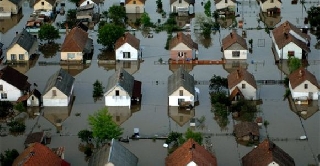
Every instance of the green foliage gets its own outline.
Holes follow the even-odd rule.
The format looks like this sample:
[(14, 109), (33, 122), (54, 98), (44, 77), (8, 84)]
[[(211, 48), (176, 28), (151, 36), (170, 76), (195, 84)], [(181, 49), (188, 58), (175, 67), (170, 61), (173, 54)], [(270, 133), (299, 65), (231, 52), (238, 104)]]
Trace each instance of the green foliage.
[[(76, 9), (69, 9), (67, 12), (67, 19), (65, 20), (70, 21), (76, 21)], [(71, 27), (73, 26), (69, 25), (67, 26)]]
[(153, 23), (152, 23), (150, 18), (148, 14), (149, 13), (144, 12), (141, 16), (140, 20), (141, 18), (141, 24), (145, 27), (149, 27), (153, 26)]
[(92, 155), (93, 151), (92, 151), (91, 147), (87, 146), (85, 146), (84, 152), (87, 157), (90, 157)]
[(284, 79), (284, 85), (287, 87), (289, 87), (289, 78), (286, 76)]
[(211, 1), (210, 0), (206, 2), (204, 6), (204, 12), (207, 17), (211, 17)]
[(284, 100), (290, 96), (291, 94), (291, 92), (289, 88), (287, 88), (283, 97), (284, 97)]
[(202, 134), (199, 132), (194, 132), (189, 128), (188, 128), (185, 134), (185, 136), (186, 140), (191, 139), (192, 139), (201, 145), (202, 145), (203, 139)]
[(289, 69), (290, 73), (291, 73), (296, 70), (300, 68), (302, 65), (301, 60), (297, 58), (293, 57), (290, 57), (288, 63), (289, 61)]
[(320, 8), (315, 6), (312, 6), (312, 8), (311, 6), (307, 12), (308, 14), (308, 18), (311, 26), (314, 27), (320, 27), (320, 21), (319, 23), (320, 17)]
[(114, 5), (110, 7), (108, 11), (108, 18), (110, 18), (115, 25), (117, 25), (124, 26), (126, 15), (125, 8), (122, 6), (118, 6)]
[(166, 43), (165, 48), (167, 50), (169, 50), (169, 45), (171, 38), (172, 40), (173, 35), (171, 34), (172, 33), (168, 34)]
[(88, 143), (90, 139), (91, 140), (93, 138), (93, 134), (92, 131), (86, 130), (87, 129), (79, 131), (77, 135), (78, 135), (78, 139), (79, 137), (83, 143), (84, 142)]
[(107, 140), (111, 140), (113, 138), (117, 138), (122, 135), (123, 132), (122, 131), (123, 129), (118, 126), (112, 119), (112, 117), (108, 112), (107, 108), (103, 108), (99, 110), (92, 115), (89, 115), (88, 120), (92, 130), (93, 136), (97, 141), (97, 145), (98, 144), (102, 143)]
[(156, 0), (157, 8), (161, 10), (162, 10), (163, 5), (161, 0)]
[(211, 100), (211, 104), (218, 104), (216, 103), (222, 104), (226, 106), (229, 106), (231, 103), (229, 98), (226, 93), (227, 92), (221, 91), (216, 91), (218, 92), (214, 92), (210, 93)]
[(26, 127), (24, 123), (19, 121), (11, 121), (13, 122), (9, 122), (7, 125), (10, 127), (9, 130), (10, 132), (15, 133), (21, 133), (25, 131)]
[(219, 17), (219, 13), (216, 11), (214, 11), (213, 16), (215, 20), (215, 22), (217, 22)]
[(270, 124), (266, 119), (263, 124), (264, 124), (265, 128), (266, 127)]
[(51, 42), (56, 39), (60, 38), (59, 31), (55, 27), (50, 24), (45, 24), (41, 26), (39, 32), (38, 31), (39, 39), (42, 40), (48, 40), (46, 41)]
[(5, 149), (4, 153), (1, 153), (0, 156), (0, 161), (2, 166), (11, 166), (14, 161), (19, 155), (18, 151), (16, 149), (8, 150), (10, 149), (6, 150)]
[(134, 23), (134, 25), (139, 27), (141, 24), (141, 19), (139, 18), (137, 18)]
[(167, 20), (163, 25), (163, 29), (166, 30), (168, 34), (169, 34), (175, 31), (179, 31), (180, 29), (179, 25), (178, 27), (177, 24), (177, 23), (175, 19), (175, 15), (170, 14), (168, 19)]
[(222, 77), (214, 74), (210, 80), (209, 89), (212, 90), (217, 91), (221, 91), (222, 89), (226, 89), (228, 86), (228, 82), (227, 78)]
[(165, 142), (167, 144), (171, 144), (171, 143), (175, 145), (179, 145), (179, 139), (180, 141), (182, 137), (182, 133), (174, 132), (170, 132), (172, 133), (169, 133), (168, 137)]
[(7, 101), (0, 101), (0, 117), (2, 118), (7, 117), (10, 113), (11, 111), (12, 113), (13, 104), (11, 102)]
[(120, 26), (113, 24), (106, 24), (98, 30), (98, 38), (97, 42), (100, 44), (101, 44), (110, 50), (114, 48), (114, 45), (117, 39), (121, 37), (124, 34), (125, 30), (122, 26)]
[(249, 39), (249, 41), (248, 41), (252, 48), (253, 40), (254, 39)]
[(60, 47), (59, 44), (55, 43), (46, 43), (44, 44), (40, 46), (39, 45), (39, 50), (44, 56), (44, 58), (51, 58), (56, 55)]
[(102, 83), (98, 80), (97, 79), (93, 85), (93, 97), (99, 97), (103, 96), (103, 92), (104, 88), (102, 85)]
[(23, 102), (18, 102), (14, 107), (14, 109), (19, 111), (20, 112), (25, 112), (26, 111), (26, 107), (23, 105)]

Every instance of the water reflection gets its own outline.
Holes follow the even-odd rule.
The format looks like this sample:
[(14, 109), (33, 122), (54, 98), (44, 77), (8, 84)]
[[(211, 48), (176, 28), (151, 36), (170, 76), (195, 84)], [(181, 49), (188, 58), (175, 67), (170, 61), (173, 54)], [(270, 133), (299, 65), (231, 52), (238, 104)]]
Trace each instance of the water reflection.
[(179, 26), (181, 28), (186, 28), (186, 24), (190, 24), (191, 18), (195, 17), (193, 16), (187, 16), (183, 17), (177, 16), (176, 18), (177, 26)]
[(136, 21), (137, 21), (138, 18), (139, 20), (142, 14), (140, 13), (132, 13), (128, 14), (128, 12), (126, 15), (128, 24), (131, 26), (134, 26)]
[(291, 96), (288, 99), (289, 106), (291, 111), (292, 111), (305, 120), (306, 120), (312, 116), (317, 112), (319, 111), (318, 101), (317, 100), (313, 101), (311, 100), (307, 102), (309, 103), (302, 104), (294, 101)]
[(168, 106), (168, 116), (173, 120), (181, 127), (183, 126), (192, 119), (195, 115), (195, 108), (194, 108), (190, 110), (185, 109), (181, 109), (178, 107), (172, 106)]
[(69, 107), (44, 107), (42, 111), (43, 111), (43, 117), (46, 119), (55, 126), (57, 127), (57, 130), (61, 130), (62, 128), (62, 123), (70, 116), (71, 110), (71, 106), (67, 106)]
[(233, 18), (231, 17), (222, 17), (218, 18), (218, 21), (221, 27), (224, 28), (228, 28), (232, 25), (233, 21)]
[(10, 63), (12, 64), (8, 63), (7, 65), (15, 69), (20, 72), (20, 73), (25, 74), (32, 68), (34, 67), (37, 62), (38, 58), (39, 60), (39, 55), (34, 54), (32, 57), (32, 59), (28, 59), (30, 60), (22, 63)]
[(141, 106), (140, 104), (136, 104), (131, 106), (131, 110), (129, 107), (125, 106), (107, 106), (109, 114), (111, 115), (113, 120), (117, 125), (121, 125), (122, 124), (126, 121), (131, 117), (133, 113), (140, 111)]
[(247, 69), (248, 65), (246, 61), (247, 60), (226, 60), (226, 62), (227, 63), (223, 64), (224, 71), (225, 70), (229, 73), (233, 72), (233, 71), (238, 69), (240, 68)]
[(190, 63), (186, 64), (174, 64), (170, 63), (169, 66), (169, 70), (173, 72), (173, 73), (178, 70), (178, 69), (182, 67), (183, 69), (189, 73), (191, 71), (192, 71), (195, 65), (196, 64), (188, 64)]
[(48, 43), (41, 45), (40, 43), (39, 50), (44, 56), (44, 58), (51, 58), (57, 55), (58, 50), (59, 52), (60, 45), (56, 43)]
[(12, 28), (19, 23), (23, 16), (22, 11), (21, 9), (18, 14), (14, 15), (11, 15), (11, 17), (0, 17), (0, 32), (3, 34), (10, 30)]
[(276, 26), (277, 24), (281, 22), (281, 18), (282, 18), (280, 14), (280, 13), (273, 14), (271, 15), (267, 13), (261, 11), (259, 14), (259, 16), (261, 20), (265, 25), (268, 28), (272, 28)]
[(90, 67), (90, 64), (60, 64), (61, 68), (68, 72), (68, 73), (74, 77), (79, 74), (86, 69)]

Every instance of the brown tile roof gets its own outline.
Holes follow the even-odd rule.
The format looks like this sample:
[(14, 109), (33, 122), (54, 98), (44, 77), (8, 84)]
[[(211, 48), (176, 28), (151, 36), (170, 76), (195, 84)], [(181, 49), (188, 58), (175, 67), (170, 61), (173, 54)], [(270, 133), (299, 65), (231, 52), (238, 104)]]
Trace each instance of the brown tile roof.
[(243, 157), (242, 158), (242, 162), (243, 166), (269, 166), (267, 165), (274, 161), (275, 162), (281, 166), (295, 166), (295, 163), (293, 158), (289, 156), (286, 152), (276, 145), (271, 141), (267, 139), (266, 139), (255, 148)]
[(223, 39), (222, 42), (223, 49), (225, 50), (231, 46), (236, 43), (240, 44), (244, 49), (247, 49), (247, 45), (246, 40), (239, 35), (234, 31), (232, 32)]
[[(125, 0), (125, 4), (127, 4), (131, 1), (133, 0)], [(137, 0), (144, 4), (146, 0)]]
[(320, 89), (320, 87), (316, 78), (314, 75), (304, 68), (302, 67), (300, 67), (300, 68), (292, 72), (289, 76), (289, 80), (290, 84), (293, 89), (295, 88), (302, 83), (307, 80), (309, 81), (319, 89)]
[[(53, 6), (55, 5), (56, 1), (57, 0), (44, 0)], [(34, 4), (34, 5), (41, 1), (42, 0), (36, 0)]]
[(237, 86), (231, 93), (229, 97), (229, 99), (233, 99), (237, 94), (240, 94), (241, 97), (244, 97), (241, 91)]
[(237, 138), (241, 138), (241, 137), (250, 135), (252, 134), (253, 136), (257, 136), (261, 135), (259, 133), (259, 127), (257, 123), (253, 122), (242, 122), (240, 123), (239, 123), (235, 125), (234, 126), (234, 133)]
[(121, 37), (116, 41), (115, 46), (115, 50), (119, 48), (124, 44), (127, 43), (131, 45), (133, 47), (138, 50), (140, 49), (140, 40), (135, 37), (135, 36), (128, 32), (126, 33), (125, 33), (123, 37)]
[(288, 21), (287, 21), (285, 22), (273, 30), (272, 32), (276, 43), (279, 48), (280, 49), (281, 49), (291, 42), (295, 43), (298, 46), (302, 49), (308, 52), (310, 52), (310, 48), (307, 45), (307, 44), (298, 39), (288, 32), (290, 32), (290, 29), (303, 38), (309, 40), (309, 41), (311, 40), (310, 36), (304, 33), (303, 33), (295, 26)]
[(46, 146), (39, 143), (35, 143), (33, 144), (22, 152), (14, 161), (13, 164), (13, 166), (70, 166), (70, 164), (60, 158)]
[(66, 36), (66, 37), (61, 47), (61, 52), (83, 52), (85, 48), (87, 40), (88, 40), (88, 33), (84, 31), (80, 28), (78, 27), (74, 27)]
[(43, 141), (44, 133), (45, 132), (33, 132), (35, 133), (30, 133), (27, 137), (24, 143), (26, 146), (29, 144), (37, 142), (40, 143)]
[(33, 89), (31, 92), (18, 98), (17, 102), (21, 102), (27, 100), (31, 95), (35, 95), (39, 100), (41, 98), (41, 94), (37, 89)]
[(249, 84), (255, 88), (257, 88), (256, 82), (254, 76), (246, 70), (242, 68), (238, 68), (240, 69), (235, 70), (232, 72), (227, 76), (228, 84), (229, 89), (233, 88), (235, 86), (243, 80), (247, 82)]
[(198, 44), (192, 41), (191, 37), (188, 33), (188, 35), (183, 34), (185, 33), (179, 32), (178, 32), (176, 36), (171, 39), (169, 45), (169, 50), (170, 50), (174, 47), (178, 45), (179, 43), (183, 43), (184, 44), (191, 49), (198, 49)]
[(196, 163), (196, 164), (200, 166), (204, 165), (217, 166), (217, 160), (215, 156), (208, 151), (202, 146), (200, 145), (192, 139), (189, 139), (189, 140), (179, 147), (171, 154), (166, 158), (166, 166), (185, 166), (192, 161)]
[(29, 90), (30, 86), (30, 83), (26, 80), (28, 80), (28, 77), (16, 70), (9, 66), (4, 67), (6, 68), (1, 69), (0, 74), (0, 79), (5, 81), (15, 87), (19, 89), (20, 90)]

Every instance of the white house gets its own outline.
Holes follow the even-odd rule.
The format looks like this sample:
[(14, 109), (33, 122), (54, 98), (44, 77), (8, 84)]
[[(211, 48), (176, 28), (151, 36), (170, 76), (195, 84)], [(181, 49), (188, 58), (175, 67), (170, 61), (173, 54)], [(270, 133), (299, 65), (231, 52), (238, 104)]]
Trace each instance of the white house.
[(259, 4), (261, 8), (262, 12), (267, 12), (269, 14), (280, 13), (281, 9), (282, 2), (280, 1), (282, 0), (259, 0)]
[(125, 0), (125, 7), (126, 13), (144, 13), (145, 9), (145, 0)]
[(49, 11), (54, 11), (54, 10), (56, 6), (57, 5), (56, 0), (36, 0), (33, 7), (34, 9), (34, 11), (40, 10)]
[(107, 90), (105, 94), (104, 93), (105, 99), (105, 105), (108, 106), (126, 106), (131, 107), (131, 102), (134, 101), (140, 102), (141, 98), (141, 82), (133, 79), (135, 78), (122, 68), (118, 70), (113, 74), (113, 75), (109, 77), (108, 84), (106, 90)]
[(137, 60), (139, 59), (140, 51), (140, 40), (128, 32), (126, 33), (116, 41), (115, 46), (116, 60)]
[(26, 80), (28, 80), (28, 77), (16, 70), (9, 66), (7, 66), (0, 70), (0, 90), (1, 96), (0, 100), (3, 101), (17, 101), (19, 97), (23, 96), (25, 94), (29, 91), (30, 87), (30, 83)]
[(62, 69), (60, 69), (52, 75), (48, 80), (44, 90), (42, 99), (43, 103), (43, 106), (68, 106), (71, 100), (72, 100), (74, 85), (75, 78), (71, 76), (68, 72)]
[(228, 9), (230, 11), (235, 11), (236, 5), (237, 5), (235, 0), (215, 0), (216, 11), (217, 10)]
[(188, 16), (189, 14), (193, 14), (194, 12), (194, 8), (195, 0), (170, 0), (170, 9), (171, 13), (178, 13), (179, 16), (186, 16), (184, 15)]
[(236, 60), (247, 59), (247, 54), (248, 50), (246, 40), (239, 35), (234, 31), (233, 32), (226, 36), (222, 41), (222, 46), (224, 57), (227, 60)]
[(24, 95), (18, 98), (17, 102), (23, 102), (28, 106), (35, 107), (37, 107), (41, 106), (42, 103), (41, 98), (41, 93), (36, 89), (31, 90), (33, 91), (28, 92)]
[(78, 6), (81, 7), (83, 7), (87, 5), (92, 4), (95, 6), (93, 7), (97, 7), (97, 5), (98, 5), (100, 1), (98, 0), (81, 0), (78, 2)]
[(271, 34), (271, 36), (273, 44), (272, 48), (275, 55), (276, 59), (289, 59), (290, 56), (300, 59), (306, 59), (307, 57), (307, 53), (310, 52), (310, 47), (309, 49), (311, 37), (303, 32), (292, 24), (290, 22), (286, 21), (278, 27), (273, 30)]
[(316, 77), (307, 70), (304, 68), (302, 67), (292, 72), (289, 76), (289, 88), (291, 92), (292, 98), (295, 100), (318, 100), (319, 92), (320, 87), (316, 78)]
[(171, 106), (176, 106), (185, 107), (194, 106), (195, 101), (198, 101), (198, 92), (196, 92), (195, 87), (195, 82), (193, 76), (191, 75), (187, 72), (181, 67), (180, 68), (173, 73), (173, 74), (168, 77), (168, 101), (169, 101), (168, 105)]
[(232, 72), (227, 76), (228, 83), (228, 87), (230, 96), (229, 96), (232, 101), (236, 101), (240, 98), (243, 98), (247, 100), (255, 100), (257, 99), (257, 95), (256, 90), (257, 92), (257, 87), (256, 82), (253, 75), (244, 69), (240, 68), (239, 69)]

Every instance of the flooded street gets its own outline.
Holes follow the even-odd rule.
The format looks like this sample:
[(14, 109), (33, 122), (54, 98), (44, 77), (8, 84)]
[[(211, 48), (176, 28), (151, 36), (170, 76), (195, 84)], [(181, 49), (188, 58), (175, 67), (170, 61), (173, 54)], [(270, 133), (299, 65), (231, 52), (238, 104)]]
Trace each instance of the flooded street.
[[(81, 130), (90, 128), (87, 122), (88, 115), (92, 115), (96, 111), (104, 106), (104, 99), (96, 101), (92, 98), (93, 84), (97, 79), (106, 87), (110, 76), (115, 72), (119, 64), (115, 65), (104, 65), (98, 63), (98, 57), (103, 47), (97, 43), (97, 31), (89, 30), (89, 36), (94, 40), (94, 53), (91, 63), (84, 66), (39, 65), (39, 61), (55, 62), (60, 61), (60, 54), (59, 50), (54, 56), (45, 57), (41, 52), (37, 62), (30, 64), (12, 66), (29, 77), (28, 81), (32, 84), (36, 82), (38, 91), (43, 92), (47, 81), (50, 76), (62, 67), (75, 77), (74, 93), (75, 99), (71, 110), (62, 107), (58, 114), (48, 115), (50, 108), (42, 108), (42, 116), (27, 116), (25, 122), (27, 127), (25, 133), (19, 136), (8, 135), (0, 138), (0, 151), (16, 148), (20, 153), (24, 148), (23, 142), (30, 131), (36, 132), (46, 130), (51, 132), (52, 138), (48, 147), (53, 148), (61, 146), (65, 147), (65, 160), (74, 165), (78, 166), (87, 165), (84, 153), (78, 150), (80, 141), (76, 134)], [(178, 119), (183, 116), (178, 113), (169, 113), (168, 106), (167, 81), (173, 70), (180, 66), (174, 65), (159, 65), (155, 63), (161, 58), (166, 62), (169, 58), (169, 51), (164, 49), (167, 38), (167, 32), (154, 33), (154, 38), (145, 38), (143, 32), (135, 30), (135, 35), (140, 41), (142, 48), (143, 62), (131, 64), (129, 69), (135, 78), (142, 82), (142, 93), (141, 108), (134, 111), (121, 110), (120, 119), (125, 119), (119, 123), (124, 130), (123, 137), (132, 136), (134, 128), (140, 128), (140, 136), (152, 137), (156, 135), (165, 137), (170, 131), (185, 132), (189, 126), (189, 120), (194, 115), (189, 115), (179, 120), (187, 122), (181, 125)], [(291, 110), (289, 100), (283, 100), (286, 88), (282, 85), (266, 85), (258, 84), (258, 94), (263, 104), (258, 106), (260, 111), (256, 114), (271, 123), (266, 128), (262, 126), (260, 130), (260, 140), (264, 140), (267, 136), (293, 158), (297, 166), (305, 166), (309, 164), (319, 164), (316, 157), (320, 152), (320, 124), (319, 101), (315, 104), (317, 108), (313, 115), (305, 119), (300, 117)], [(254, 28), (266, 26), (263, 22), (258, 23), (260, 8), (255, 0), (247, 0), (237, 6), (239, 17), (235, 18), (239, 20), (244, 19), (243, 29), (246, 29), (247, 36), (246, 40), (253, 39), (253, 53), (248, 53), (247, 64), (247, 70), (254, 75), (256, 80), (284, 80), (283, 65), (276, 65), (271, 49), (272, 41), (264, 29), (258, 30)], [(208, 84), (197, 84), (196, 87), (200, 88), (199, 105), (195, 107), (194, 118), (205, 117), (204, 127), (194, 129), (209, 136), (213, 145), (212, 150), (217, 157), (218, 165), (227, 166), (241, 166), (241, 158), (254, 148), (238, 144), (234, 136), (228, 134), (233, 132), (234, 121), (229, 114), (229, 122), (226, 126), (220, 127), (211, 108)], [(162, 147), (164, 140), (133, 140), (123, 144), (140, 159), (138, 165), (145, 166), (151, 165), (158, 166), (165, 165), (165, 159), (168, 150)], [(232, 27), (211, 34), (211, 47), (205, 48), (202, 41), (192, 28), (191, 36), (199, 45), (199, 59), (209, 59), (220, 60), (223, 56), (220, 50), (222, 39), (231, 32)], [(206, 82), (215, 74), (227, 78), (229, 66), (219, 65), (186, 65), (190, 72), (198, 82)], [(287, 0), (282, 3), (280, 22), (276, 26), (287, 20), (299, 27), (304, 27), (303, 21), (307, 14), (301, 3), (293, 5)], [(1, 34), (0, 42), (4, 43), (4, 49), (9, 46), (16, 32), (22, 30), (32, 11), (28, 2), (24, 3), (22, 12), (23, 16), (17, 24)], [(320, 75), (320, 50), (315, 49), (316, 37), (309, 33), (311, 37), (311, 51), (308, 55), (309, 66), (307, 66), (308, 71), (315, 75), (319, 83)], [(166, 21), (157, 13), (155, 1), (150, 0), (146, 2), (146, 10), (154, 23), (160, 18), (162, 23)], [(57, 116), (61, 116), (65, 119), (62, 123), (62, 130), (58, 133), (54, 123), (49, 120)], [(119, 0), (107, 0), (101, 7), (101, 11), (104, 11)], [(319, 0), (309, 0), (304, 4), (306, 8), (319, 4)], [(195, 5), (196, 14), (204, 11), (199, 0)], [(169, 1), (163, 1), (164, 10), (169, 13)], [(55, 41), (61, 45), (66, 34), (61, 34), (61, 38)], [(308, 140), (297, 140), (302, 135), (307, 135)], [(73, 8), (74, 4), (67, 2), (66, 8)], [(63, 20), (65, 16), (58, 16), (56, 20)], [(238, 34), (242, 34), (242, 29), (237, 29)], [(195, 19), (191, 19), (191, 25), (194, 25)], [(213, 2), (211, 11), (215, 9)], [(172, 117), (168, 115), (178, 116), (179, 118)], [(116, 114), (117, 110), (112, 112)]]

